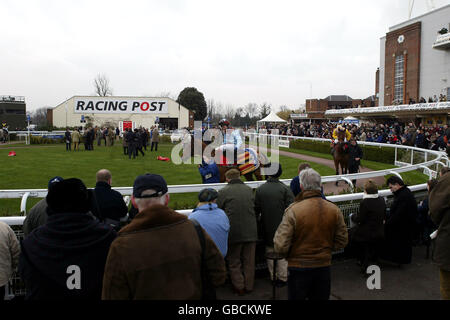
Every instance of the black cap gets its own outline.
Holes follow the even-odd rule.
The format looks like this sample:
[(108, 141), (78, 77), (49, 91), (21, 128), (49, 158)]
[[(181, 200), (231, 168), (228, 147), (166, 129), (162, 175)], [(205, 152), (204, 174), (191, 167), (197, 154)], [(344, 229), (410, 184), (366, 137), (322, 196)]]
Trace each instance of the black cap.
[(199, 201), (202, 202), (210, 202), (218, 198), (218, 192), (214, 189), (210, 188), (206, 188), (206, 189), (201, 190), (198, 196)]
[[(133, 187), (133, 196), (136, 198), (144, 198), (159, 197), (167, 193), (168, 189), (167, 184), (163, 177), (159, 175), (155, 174), (151, 174), (147, 173), (148, 174), (138, 176), (135, 181)], [(142, 196), (142, 192), (151, 189), (156, 191), (154, 194)]]
[(49, 189), (46, 199), (50, 211), (47, 211), (48, 214), (59, 213), (85, 213), (89, 211), (90, 207), (90, 203), (88, 191), (84, 183), (80, 179), (72, 178), (61, 181), (57, 183), (53, 183)]
[(51, 186), (56, 183), (60, 182), (64, 180), (62, 177), (58, 176), (51, 178), (48, 183), (48, 188), (49, 190)]

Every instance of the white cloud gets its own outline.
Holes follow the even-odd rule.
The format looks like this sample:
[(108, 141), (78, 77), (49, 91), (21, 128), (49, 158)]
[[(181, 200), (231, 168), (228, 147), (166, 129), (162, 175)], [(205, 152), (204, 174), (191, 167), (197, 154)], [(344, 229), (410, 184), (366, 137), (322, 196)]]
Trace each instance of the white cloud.
[[(281, 105), (298, 106), (310, 97), (310, 85), (314, 97), (323, 97), (333, 94), (347, 94), (355, 98), (364, 98), (374, 93), (375, 73), (379, 63), (379, 39), (393, 25), (408, 19), (408, 0), (355, 1), (236, 1), (197, 0), (185, 1), (17, 1), (0, 2), (2, 40), (0, 44), (0, 94), (25, 95), (29, 109), (55, 105), (76, 94), (92, 94), (94, 90), (92, 83), (95, 76), (101, 72), (109, 76), (115, 95), (138, 95), (170, 92), (176, 96), (185, 86), (196, 86), (207, 98), (237, 107), (252, 101), (259, 103), (267, 102), (276, 107)], [(425, 1), (416, 1), (413, 17), (426, 11)], [(434, 1), (438, 7), (448, 4), (449, 0)]]

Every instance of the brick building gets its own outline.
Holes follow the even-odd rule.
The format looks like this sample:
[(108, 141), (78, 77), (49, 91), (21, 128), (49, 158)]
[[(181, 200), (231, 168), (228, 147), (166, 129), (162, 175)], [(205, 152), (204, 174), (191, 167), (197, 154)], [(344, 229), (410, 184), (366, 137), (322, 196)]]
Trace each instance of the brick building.
[(377, 71), (376, 86), (377, 106), (385, 106), (401, 104), (408, 104), (411, 100), (418, 103), (421, 97), (427, 100), (442, 95), (448, 96), (450, 92), (450, 32), (450, 4), (443, 7), (389, 28), (389, 32), (380, 40), (380, 67)]
[(365, 99), (353, 99), (346, 95), (331, 95), (323, 99), (306, 99), (306, 108), (307, 118), (310, 119), (321, 120), (325, 119), (325, 113), (327, 110), (340, 109), (354, 108), (363, 107), (370, 107), (375, 105), (375, 96), (372, 96)]

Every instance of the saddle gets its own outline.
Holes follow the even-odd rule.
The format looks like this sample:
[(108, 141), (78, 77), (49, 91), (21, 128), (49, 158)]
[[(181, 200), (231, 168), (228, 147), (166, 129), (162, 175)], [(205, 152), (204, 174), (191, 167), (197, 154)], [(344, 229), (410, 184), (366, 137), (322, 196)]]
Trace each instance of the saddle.
[(229, 168), (237, 167), (241, 174), (242, 175), (252, 172), (259, 168), (260, 164), (258, 157), (255, 151), (251, 149), (247, 148), (243, 153), (238, 154), (237, 158), (235, 157), (234, 163), (228, 163), (225, 155), (222, 155), (221, 162), (218, 166)]

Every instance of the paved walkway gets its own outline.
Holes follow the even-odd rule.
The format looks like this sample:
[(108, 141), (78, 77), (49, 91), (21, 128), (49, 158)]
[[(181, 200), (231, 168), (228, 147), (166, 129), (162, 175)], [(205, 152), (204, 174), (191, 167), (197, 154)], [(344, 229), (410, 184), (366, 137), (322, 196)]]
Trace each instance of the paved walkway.
[[(430, 260), (425, 258), (426, 248), (422, 246), (413, 248), (413, 263), (399, 267), (393, 266), (387, 263), (381, 263), (381, 290), (370, 290), (367, 288), (366, 279), (360, 272), (360, 268), (356, 263), (354, 259), (333, 261), (331, 269), (331, 300), (440, 300), (439, 268), (430, 262)], [(231, 285), (227, 284), (217, 290), (217, 295), (219, 300), (272, 300), (272, 287), (270, 279), (267, 272), (267, 274), (256, 278), (255, 284), (253, 292), (243, 296), (239, 296), (231, 292)], [(288, 295), (287, 287), (276, 289), (276, 298), (279, 300), (287, 300)]]

